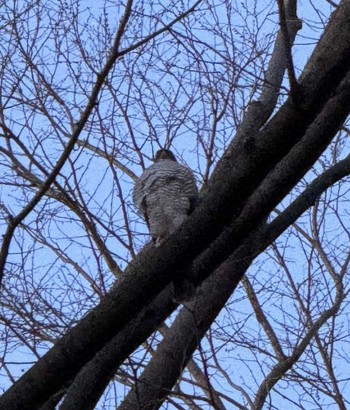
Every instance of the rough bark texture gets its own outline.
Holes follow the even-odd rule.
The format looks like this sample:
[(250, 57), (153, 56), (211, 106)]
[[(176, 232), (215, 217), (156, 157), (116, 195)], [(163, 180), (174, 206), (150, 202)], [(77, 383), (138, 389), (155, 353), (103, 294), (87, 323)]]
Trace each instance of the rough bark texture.
[(100, 351), (96, 355), (79, 373), (72, 383), (60, 408), (61, 410), (80, 409), (94, 409), (97, 402), (113, 376), (116, 370), (122, 363), (127, 355), (133, 352), (155, 329), (159, 327), (166, 318), (178, 305), (172, 301), (172, 286), (170, 285), (162, 292), (158, 296), (154, 301), (141, 312), (139, 316), (132, 321)]

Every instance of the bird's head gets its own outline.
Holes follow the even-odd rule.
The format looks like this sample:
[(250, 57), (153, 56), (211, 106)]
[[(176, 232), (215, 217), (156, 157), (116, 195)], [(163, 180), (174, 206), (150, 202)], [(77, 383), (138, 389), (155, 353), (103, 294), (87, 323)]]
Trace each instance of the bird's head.
[(162, 149), (158, 151), (157, 150), (154, 161), (156, 162), (160, 160), (171, 160), (177, 162), (177, 161), (174, 155), (170, 150), (166, 149)]

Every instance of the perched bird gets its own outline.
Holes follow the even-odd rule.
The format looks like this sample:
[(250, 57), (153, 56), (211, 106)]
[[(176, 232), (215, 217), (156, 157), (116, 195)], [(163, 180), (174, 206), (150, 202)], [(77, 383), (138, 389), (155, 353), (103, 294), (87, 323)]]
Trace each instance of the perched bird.
[(144, 172), (136, 182), (132, 195), (134, 205), (139, 214), (145, 219), (152, 239), (158, 247), (164, 238), (176, 230), (193, 210), (198, 200), (198, 191), (193, 172), (188, 168), (178, 163), (173, 153), (167, 149), (163, 149), (156, 152), (154, 163), (148, 168)]

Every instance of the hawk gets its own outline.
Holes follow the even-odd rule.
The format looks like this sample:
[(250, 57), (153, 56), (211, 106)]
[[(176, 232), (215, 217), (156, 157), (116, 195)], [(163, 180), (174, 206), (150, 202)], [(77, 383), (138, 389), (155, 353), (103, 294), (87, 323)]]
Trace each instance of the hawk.
[(156, 246), (159, 246), (164, 238), (176, 230), (193, 210), (198, 200), (198, 191), (193, 173), (189, 168), (178, 163), (173, 153), (167, 149), (163, 149), (156, 152), (154, 163), (148, 168), (144, 172), (136, 182), (132, 195), (134, 205), (138, 212), (146, 222), (152, 238)]

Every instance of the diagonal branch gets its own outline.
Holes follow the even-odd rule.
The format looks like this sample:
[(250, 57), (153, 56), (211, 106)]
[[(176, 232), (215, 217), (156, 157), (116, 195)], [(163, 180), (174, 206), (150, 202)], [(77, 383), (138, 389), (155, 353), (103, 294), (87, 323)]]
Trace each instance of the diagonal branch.
[(71, 385), (60, 408), (62, 410), (83, 410), (94, 409), (97, 402), (118, 368), (129, 355), (145, 340), (149, 337), (156, 328), (160, 326), (167, 316), (171, 314), (178, 305), (172, 301), (172, 288), (168, 287), (148, 306), (120, 333), (116, 336), (102, 349), (95, 356), (80, 372)]
[[(280, 89), (286, 68), (289, 64), (288, 56), (291, 52), (288, 52), (294, 43), (294, 41), (298, 31), (302, 28), (302, 23), (296, 13), (296, 0), (288, 0), (284, 10), (284, 24), (280, 29), (277, 35), (272, 53), (265, 76), (260, 99), (259, 102), (262, 106), (261, 111), (265, 111), (265, 115), (262, 116), (261, 123), (257, 124), (260, 128), (267, 120), (272, 113), (276, 106), (277, 100), (280, 93)], [(288, 45), (285, 40), (286, 32), (288, 35)]]

